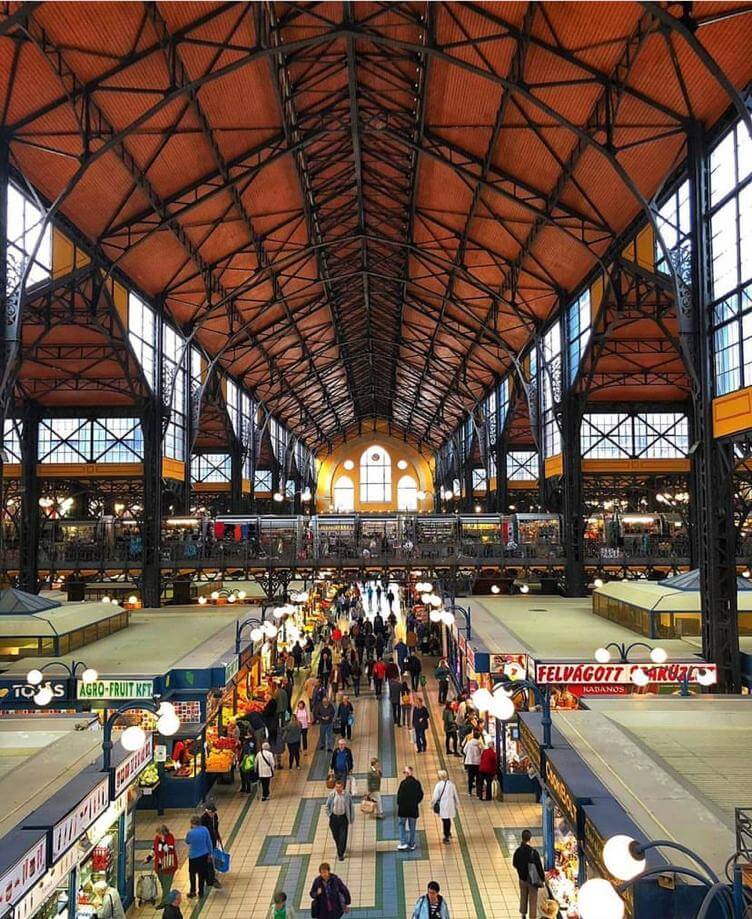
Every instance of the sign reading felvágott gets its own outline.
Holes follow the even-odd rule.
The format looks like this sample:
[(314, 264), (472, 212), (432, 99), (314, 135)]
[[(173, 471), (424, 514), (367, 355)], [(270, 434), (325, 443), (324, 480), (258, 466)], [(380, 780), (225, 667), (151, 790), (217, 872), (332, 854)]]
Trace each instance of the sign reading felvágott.
[(57, 860), (69, 847), (73, 845), (91, 824), (107, 809), (109, 802), (109, 782), (105, 778), (75, 809), (53, 827), (52, 844), (53, 862)]
[(637, 670), (642, 670), (647, 674), (650, 684), (677, 684), (686, 680), (691, 683), (697, 682), (700, 674), (715, 683), (717, 679), (717, 665), (700, 662), (675, 661), (658, 665), (650, 662), (634, 663), (611, 663), (603, 664), (587, 662), (535, 663), (535, 681), (540, 684), (632, 684), (632, 674)]
[(116, 767), (114, 777), (114, 793), (113, 797), (117, 798), (121, 793), (146, 767), (152, 761), (153, 753), (153, 738), (152, 734), (147, 734), (146, 741), (142, 747), (132, 753)]
[(27, 851), (21, 859), (0, 878), (0, 916), (4, 913), (26, 893), (46, 872), (46, 838), (43, 838)]
[(152, 698), (154, 694), (154, 684), (152, 680), (128, 679), (98, 679), (91, 683), (85, 683), (81, 680), (77, 681), (77, 698), (89, 700), (119, 700)]

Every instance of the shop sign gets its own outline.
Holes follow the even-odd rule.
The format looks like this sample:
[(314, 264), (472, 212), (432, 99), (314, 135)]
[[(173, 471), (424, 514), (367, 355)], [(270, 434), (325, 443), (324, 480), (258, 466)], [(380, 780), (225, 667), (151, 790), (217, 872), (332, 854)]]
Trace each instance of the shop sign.
[(611, 684), (634, 685), (631, 678), (634, 671), (640, 669), (647, 673), (651, 684), (678, 684), (685, 679), (691, 683), (696, 683), (700, 672), (713, 678), (713, 684), (717, 679), (717, 669), (715, 664), (693, 661), (675, 661), (659, 665), (648, 662), (640, 663), (616, 663), (600, 664), (589, 661), (560, 663), (535, 663), (535, 681), (540, 684)]
[(55, 862), (67, 849), (71, 847), (96, 819), (101, 814), (107, 809), (109, 802), (109, 782), (105, 778), (75, 809), (53, 827), (52, 836), (52, 858)]
[(153, 754), (153, 738), (151, 734), (147, 734), (147, 739), (142, 747), (132, 753), (114, 769), (114, 792), (113, 797), (117, 798), (121, 793), (146, 767), (151, 762)]
[(570, 792), (565, 782), (556, 771), (551, 762), (547, 758), (546, 762), (545, 777), (546, 785), (566, 816), (567, 816), (573, 829), (577, 827), (577, 806), (576, 801)]
[(461, 652), (466, 658), (468, 665), (471, 670), (475, 671), (475, 655), (473, 649), (464, 635), (458, 635), (458, 644)]
[(47, 851), (46, 838), (43, 837), (9, 870), (0, 879), (0, 914), (4, 913), (38, 881), (46, 872), (46, 857)]
[(540, 747), (538, 741), (527, 724), (521, 718), (519, 721), (519, 736), (521, 745), (525, 754), (534, 765), (539, 775), (541, 772), (541, 758)]
[(506, 675), (508, 665), (515, 665), (522, 673), (526, 673), (526, 655), (518, 654), (490, 654), (490, 673), (495, 674), (502, 674)]
[(225, 664), (224, 670), (225, 674), (225, 685), (229, 684), (233, 678), (239, 671), (239, 657), (235, 656), (230, 662)]
[(151, 699), (154, 694), (154, 680), (126, 679), (102, 679), (89, 683), (85, 683), (81, 680), (77, 681), (77, 699), (82, 700), (116, 700), (139, 699)]
[(584, 695), (593, 696), (604, 696), (608, 697), (621, 696), (625, 696), (629, 694), (629, 686), (622, 684), (569, 684), (568, 689), (572, 695), (579, 698)]
[(28, 919), (37, 914), (59, 887), (64, 886), (71, 872), (77, 865), (81, 854), (77, 848), (71, 848), (45, 875), (41, 881), (35, 885), (15, 907), (13, 911), (13, 919)]
[[(0, 707), (14, 707), (20, 703), (26, 704), (30, 702), (41, 687), (31, 685), (24, 681), (1, 681), (0, 686)], [(54, 700), (61, 700), (66, 698), (68, 686), (67, 680), (46, 680), (43, 685), (51, 690)]]

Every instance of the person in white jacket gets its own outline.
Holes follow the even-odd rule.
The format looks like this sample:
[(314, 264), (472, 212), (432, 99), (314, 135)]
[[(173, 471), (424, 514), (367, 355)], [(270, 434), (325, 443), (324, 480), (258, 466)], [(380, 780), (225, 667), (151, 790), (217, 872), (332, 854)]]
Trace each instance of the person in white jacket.
[(268, 800), (270, 796), (270, 783), (275, 771), (275, 759), (268, 742), (264, 742), (256, 758), (255, 764), (262, 788), (262, 801)]
[(450, 779), (446, 770), (439, 770), (437, 774), (438, 780), (433, 790), (432, 797), (432, 804), (435, 810), (438, 804), (438, 814), (442, 821), (443, 835), (443, 844), (449, 844), (451, 840), (451, 825), (456, 816), (459, 802), (456, 786)]
[(465, 741), (464, 752), (464, 765), (467, 772), (468, 780), (468, 794), (472, 795), (478, 776), (481, 757), (483, 749), (483, 744), (478, 734), (475, 732)]

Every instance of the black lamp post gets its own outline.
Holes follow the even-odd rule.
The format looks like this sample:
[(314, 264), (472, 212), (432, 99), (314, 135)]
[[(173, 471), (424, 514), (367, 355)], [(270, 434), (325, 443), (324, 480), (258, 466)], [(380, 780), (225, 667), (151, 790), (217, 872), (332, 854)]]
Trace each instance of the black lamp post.
[[(127, 702), (115, 709), (105, 722), (104, 727), (104, 737), (102, 746), (103, 752), (103, 767), (102, 771), (107, 772), (111, 769), (111, 757), (113, 744), (112, 739), (112, 732), (115, 724), (125, 712), (136, 710), (145, 710), (151, 712), (155, 715), (159, 713), (160, 703), (155, 699), (144, 699)], [(176, 729), (180, 726), (178, 721)], [(159, 722), (156, 729), (159, 730)]]
[(57, 660), (51, 661), (39, 668), (32, 668), (27, 674), (27, 681), (31, 686), (38, 687), (37, 692), (33, 698), (36, 703), (41, 706), (46, 705), (51, 701), (53, 695), (43, 701), (37, 701), (37, 695), (45, 690), (42, 685), (44, 673), (56, 667), (63, 669), (69, 684), (68, 691), (70, 699), (75, 698), (75, 683), (80, 671), (83, 682), (92, 683), (98, 679), (98, 673), (81, 661), (71, 660), (70, 664)]

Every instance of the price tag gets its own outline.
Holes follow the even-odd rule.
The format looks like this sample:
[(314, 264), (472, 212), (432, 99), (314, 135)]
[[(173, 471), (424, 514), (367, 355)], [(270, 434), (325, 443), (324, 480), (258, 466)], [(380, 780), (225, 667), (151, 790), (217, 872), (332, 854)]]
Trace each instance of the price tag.
[(159, 744), (154, 746), (154, 761), (160, 763), (166, 762), (167, 756), (167, 749), (166, 745)]

